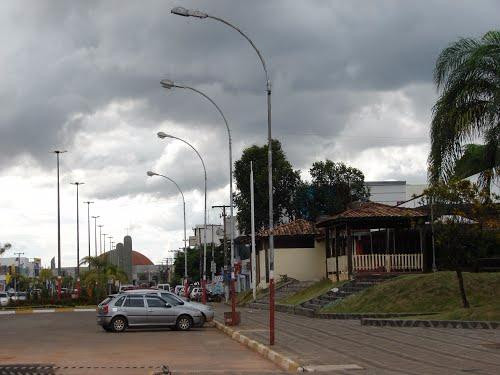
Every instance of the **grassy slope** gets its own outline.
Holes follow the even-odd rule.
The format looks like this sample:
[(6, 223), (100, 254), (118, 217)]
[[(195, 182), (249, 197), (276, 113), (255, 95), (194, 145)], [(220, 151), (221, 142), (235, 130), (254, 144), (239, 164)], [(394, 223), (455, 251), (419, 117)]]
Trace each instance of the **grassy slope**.
[(311, 299), (319, 296), (325, 293), (332, 288), (341, 284), (336, 284), (332, 283), (329, 279), (324, 279), (295, 294), (289, 296), (277, 302), (284, 304), (294, 305), (298, 305)]
[(470, 309), (462, 309), (456, 274), (452, 272), (439, 272), (434, 274), (413, 275), (403, 276), (383, 283), (345, 299), (341, 304), (324, 307), (323, 312), (372, 312), (376, 313), (385, 312), (436, 312), (440, 314), (431, 316), (436, 319), (455, 319), (500, 320), (500, 273), (464, 273), (465, 288), (471, 307)]

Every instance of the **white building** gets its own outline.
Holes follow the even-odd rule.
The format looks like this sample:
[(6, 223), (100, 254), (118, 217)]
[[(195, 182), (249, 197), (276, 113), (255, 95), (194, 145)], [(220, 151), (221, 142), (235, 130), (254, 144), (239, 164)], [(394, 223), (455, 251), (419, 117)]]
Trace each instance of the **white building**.
[[(220, 224), (207, 224), (207, 228), (206, 239), (207, 244), (213, 244), (219, 245), (223, 241), (224, 235), (224, 225)], [(204, 244), (204, 232), (205, 232), (203, 224), (197, 224), (193, 229), (194, 235), (189, 237), (189, 246), (199, 246)], [(226, 217), (226, 237), (229, 241), (230, 237), (231, 226), (230, 217)], [(239, 237), (239, 231), (237, 227), (236, 217), (234, 223), (235, 231), (234, 238)]]
[[(369, 200), (378, 203), (395, 206), (411, 199), (415, 196), (421, 195), (428, 185), (426, 184), (409, 184), (405, 181), (368, 181), (364, 183), (370, 189), (370, 196)], [(409, 207), (406, 203), (404, 207), (414, 208), (420, 205), (418, 199), (417, 199), (407, 203), (411, 205)]]

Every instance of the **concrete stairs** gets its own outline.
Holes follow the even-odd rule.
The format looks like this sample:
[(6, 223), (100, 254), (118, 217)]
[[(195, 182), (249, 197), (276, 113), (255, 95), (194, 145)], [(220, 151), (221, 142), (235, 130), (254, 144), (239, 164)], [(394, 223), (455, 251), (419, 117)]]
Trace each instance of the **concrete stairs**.
[(325, 306), (334, 303), (338, 303), (345, 298), (353, 294), (360, 292), (377, 284), (389, 280), (396, 275), (384, 274), (357, 274), (354, 279), (347, 282), (338, 288), (338, 291), (334, 292), (331, 290), (320, 296), (312, 299), (301, 304), (301, 308), (309, 310), (313, 313), (320, 310)]
[[(303, 290), (307, 288), (315, 283), (314, 281), (299, 281), (294, 279), (290, 279), (290, 280), (275, 289), (275, 301), (279, 301), (287, 297)], [(268, 304), (269, 302), (269, 297), (267, 292), (264, 296), (262, 296), (256, 300), (257, 303)]]

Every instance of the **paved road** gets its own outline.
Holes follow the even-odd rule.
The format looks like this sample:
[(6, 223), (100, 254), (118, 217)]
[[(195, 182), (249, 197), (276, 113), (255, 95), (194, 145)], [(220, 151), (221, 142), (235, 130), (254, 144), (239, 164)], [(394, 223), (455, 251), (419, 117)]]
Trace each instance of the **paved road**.
[[(361, 326), (359, 321), (345, 320), (327, 320), (310, 318), (282, 313), (276, 313), (276, 344), (274, 349), (294, 359), (303, 365), (309, 366), (326, 365), (356, 365), (364, 369), (356, 371), (338, 371), (330, 373), (383, 374), (458, 374), (462, 373), (487, 374), (500, 374), (500, 330), (476, 330), (454, 329), (372, 327)], [(268, 311), (244, 309), (239, 309), (242, 313), (242, 324), (238, 329), (245, 335), (266, 344), (268, 343)]]
[[(67, 313), (54, 313), (0, 316), (0, 374), (2, 365), (11, 364), (54, 364), (60, 367), (71, 367), (56, 371), (57, 374), (152, 374), (155, 368), (165, 364), (176, 374), (185, 373), (219, 374), (223, 373), (236, 374), (264, 374), (281, 372), (275, 365), (211, 327), (184, 332), (165, 330), (131, 330), (121, 334), (107, 333), (95, 324), (95, 313), (69, 312)], [(106, 367), (106, 369), (87, 369), (86, 367)], [(128, 369), (123, 367), (137, 367)], [(81, 369), (72, 367), (85, 367)]]

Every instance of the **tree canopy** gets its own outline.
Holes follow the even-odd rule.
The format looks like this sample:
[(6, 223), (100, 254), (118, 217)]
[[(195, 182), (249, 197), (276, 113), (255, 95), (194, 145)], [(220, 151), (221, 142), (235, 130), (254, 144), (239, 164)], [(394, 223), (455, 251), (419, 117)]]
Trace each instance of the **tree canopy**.
[[(268, 174), (267, 159), (268, 145), (261, 146), (253, 145), (243, 151), (242, 157), (235, 163), (234, 174), (238, 191), (234, 200), (238, 210), (237, 218), (240, 231), (244, 233), (250, 233), (251, 229), (250, 214), (250, 162), (253, 161), (255, 204), (255, 224), (256, 230), (268, 227)], [(293, 169), (284, 152), (278, 140), (272, 140), (273, 172), (273, 185), (274, 193), (273, 198), (274, 220), (278, 225), (286, 218), (292, 218), (295, 212), (294, 203), (294, 198), (296, 191), (300, 184), (300, 172)]]

